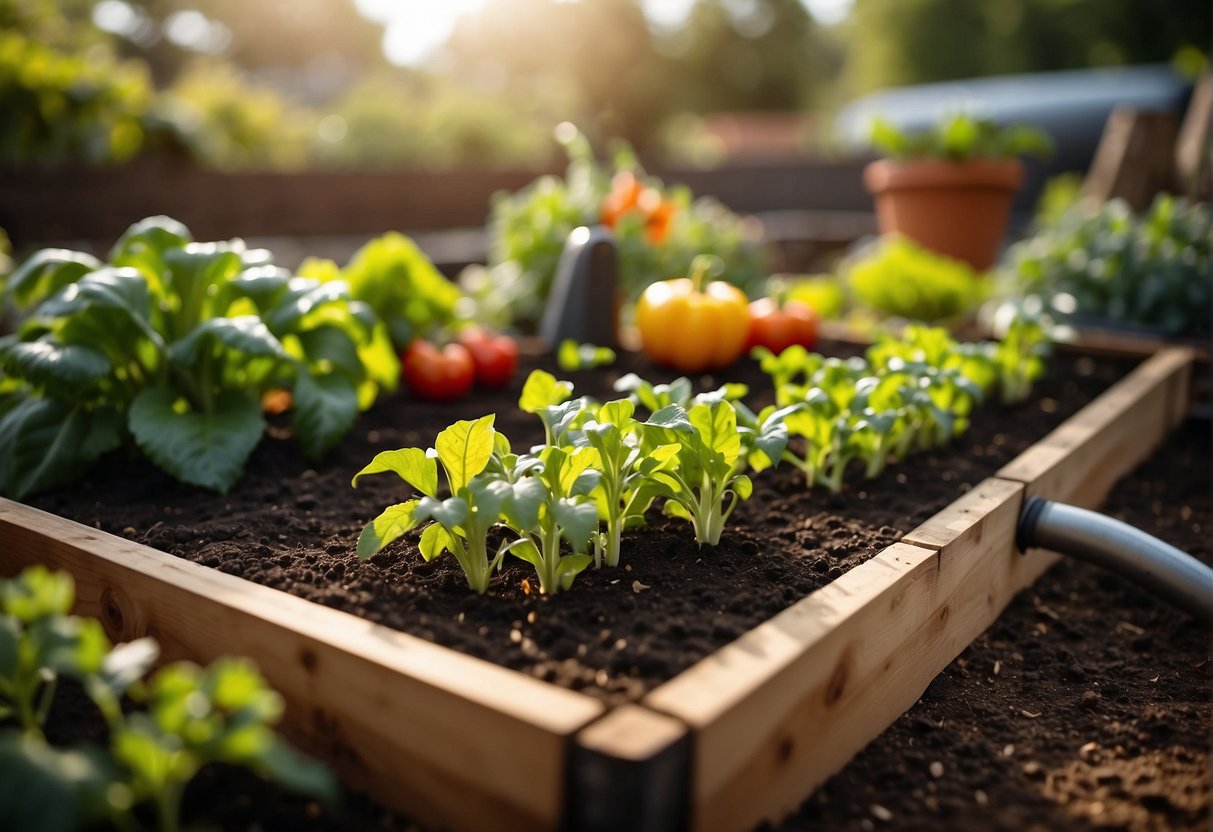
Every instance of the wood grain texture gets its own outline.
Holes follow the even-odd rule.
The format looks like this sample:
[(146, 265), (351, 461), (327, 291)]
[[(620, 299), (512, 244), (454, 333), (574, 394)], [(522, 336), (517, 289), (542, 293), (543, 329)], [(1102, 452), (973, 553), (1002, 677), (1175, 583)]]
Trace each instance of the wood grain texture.
[(366, 789), (385, 804), (406, 810), (414, 818), (441, 828), (529, 830), (557, 828), (561, 821), (571, 736), (602, 713), (604, 707), (595, 700), (433, 644), (10, 501), (0, 499), (0, 574), (11, 575), (32, 562), (70, 571), (77, 581), (77, 612), (98, 617), (117, 641), (150, 634), (161, 641), (164, 658), (206, 662), (222, 655), (246, 655), (256, 660), (267, 679), (285, 697), (290, 734), (333, 763), (350, 785)]
[(1169, 431), (1184, 418), (1188, 407), (1193, 352), (1185, 348), (1164, 348), (1037, 443), (997, 472), (998, 477), (1026, 484), (1028, 496), (1038, 496), (1090, 508), (1100, 505), (1115, 482), (1149, 456)]

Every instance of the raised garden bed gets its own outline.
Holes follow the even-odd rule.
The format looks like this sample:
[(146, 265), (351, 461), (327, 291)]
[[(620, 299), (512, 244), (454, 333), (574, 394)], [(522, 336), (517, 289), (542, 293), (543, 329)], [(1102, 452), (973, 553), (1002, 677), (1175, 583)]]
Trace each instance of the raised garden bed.
[[(586, 680), (587, 662), (572, 662), (564, 682), (587, 692), (565, 689), (164, 554), (128, 540), (8, 502), (0, 508), (0, 568), (7, 574), (36, 559), (71, 569), (80, 585), (81, 611), (100, 615), (118, 639), (153, 631), (172, 655), (206, 659), (228, 652), (251, 654), (286, 697), (297, 733), (313, 736), (352, 780), (424, 821), (461, 828), (617, 827), (643, 817), (650, 826), (743, 829), (788, 809), (912, 703), (934, 675), (995, 617), (1012, 593), (1047, 566), (1048, 557), (1016, 555), (1011, 534), (1024, 490), (1091, 505), (1157, 443), (1186, 407), (1186, 351), (1162, 352), (1041, 443), (1002, 468), (968, 468), (976, 448), (997, 448), (998, 427), (984, 444), (969, 433), (931, 476), (957, 469), (952, 495), (974, 488), (941, 515), (909, 507), (856, 543), (843, 542), (845, 529), (824, 525), (850, 503), (881, 502), (879, 485), (843, 501), (795, 489), (791, 473), (767, 476), (749, 508), (783, 515), (784, 537), (772, 528), (728, 535), (719, 553), (672, 552), (695, 568), (687, 602), (710, 612), (707, 633), (693, 629), (682, 637), (710, 655), (669, 681), (639, 667), (645, 653), (628, 653), (616, 625), (652, 618), (648, 600), (673, 593), (672, 576), (654, 590), (645, 565), (663, 558), (628, 554), (633, 572), (583, 576), (574, 592), (541, 602), (520, 589), (521, 572), (500, 578), (487, 603), (512, 606), (514, 619), (489, 627), (496, 640), (548, 656), (523, 668), (561, 680), (560, 660), (534, 624), (559, 617), (560, 604), (595, 603), (595, 594), (629, 600), (589, 629), (607, 661)], [(183, 520), (173, 488), (148, 468), (116, 466), (88, 487), (44, 502), (51, 509), (148, 539), (228, 568), (223, 551), (262, 548), (258, 579), (297, 584), (304, 573), (354, 567), (351, 537), (341, 549), (340, 535), (359, 528), (385, 501), (390, 483), (362, 498), (369, 508), (330, 508), (329, 501), (376, 449), (430, 441), (429, 421), (512, 408), (512, 401), (472, 399), (465, 414), (404, 405), (404, 410), (348, 441), (328, 468), (305, 475), (287, 448), (260, 452), (254, 463), (278, 489), (259, 502), (277, 507), (275, 531), (248, 539), (200, 541), (199, 528), (240, 527), (246, 484), (227, 498), (207, 498), (209, 518)], [(757, 565), (787, 562), (782, 551), (805, 539), (811, 541), (804, 574), (775, 573), (783, 612), (746, 622), (747, 592), (765, 579)], [(403, 615), (428, 638), (429, 619), (475, 619), (477, 599), (442, 588), (457, 578), (437, 562), (419, 572), (463, 607)], [(113, 489), (122, 482), (139, 490), (165, 524), (115, 508), (127, 499)], [(917, 458), (886, 477), (908, 489), (911, 507), (923, 496), (912, 479), (935, 463)], [(393, 583), (411, 566), (401, 549), (365, 566)], [(366, 574), (328, 577), (349, 596), (363, 595)], [(721, 595), (703, 594), (704, 580), (731, 567), (718, 591), (737, 603), (733, 612)], [(1064, 389), (1044, 407), (1056, 413), (1071, 403)], [(631, 685), (633, 664), (646, 681)], [(743, 638), (711, 653), (746, 628)]]

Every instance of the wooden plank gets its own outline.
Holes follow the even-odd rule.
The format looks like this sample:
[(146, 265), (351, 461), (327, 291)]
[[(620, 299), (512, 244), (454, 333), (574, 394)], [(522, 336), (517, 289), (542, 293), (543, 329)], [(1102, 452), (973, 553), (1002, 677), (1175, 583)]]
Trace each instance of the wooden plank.
[(1116, 198), (1124, 199), (1137, 213), (1147, 208), (1158, 192), (1171, 188), (1178, 121), (1174, 113), (1138, 111), (1119, 105), (1110, 114), (1083, 187), (1083, 195), (1100, 203)]
[(569, 826), (578, 832), (614, 832), (619, 829), (634, 832), (666, 832), (685, 828), (690, 755), (690, 740), (686, 726), (680, 721), (633, 704), (624, 704), (577, 734), (575, 745)]
[(1175, 151), (1175, 177), (1177, 190), (1194, 199), (1208, 199), (1213, 193), (1213, 161), (1210, 157), (1213, 144), (1213, 69), (1205, 71), (1196, 85), (1180, 128)]
[(1048, 565), (1048, 557), (1023, 558), (1014, 549), (1014, 527), (1022, 500), (1022, 485), (989, 480), (973, 493), (984, 504), (960, 542), (937, 551), (901, 542), (747, 634), (646, 697), (645, 705), (688, 721), (694, 732), (691, 828), (697, 832), (747, 830), (763, 820), (777, 821), (910, 707), (939, 672), (994, 620), (1012, 596)]
[(347, 781), (426, 824), (457, 830), (553, 830), (561, 824), (570, 738), (605, 710), (597, 701), (425, 641), (14, 502), (0, 499), (0, 574), (11, 575), (32, 562), (70, 571), (77, 581), (78, 613), (100, 617), (114, 639), (124, 640), (147, 634), (159, 639), (166, 659), (189, 658), (204, 662), (229, 654), (253, 656), (269, 682), (285, 696), (292, 733), (306, 737), (308, 746), (333, 762)]
[(1149, 456), (1171, 428), (1183, 420), (1188, 408), (1192, 351), (1185, 348), (1168, 348), (1156, 354), (998, 472), (998, 477), (1026, 484), (1029, 496), (1038, 496), (1086, 507), (1098, 507), (1117, 480)]

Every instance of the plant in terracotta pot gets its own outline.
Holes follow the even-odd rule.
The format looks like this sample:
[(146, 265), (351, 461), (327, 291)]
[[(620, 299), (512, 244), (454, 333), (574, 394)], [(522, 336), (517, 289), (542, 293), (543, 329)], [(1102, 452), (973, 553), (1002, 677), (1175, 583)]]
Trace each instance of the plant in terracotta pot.
[(1048, 135), (1028, 125), (1002, 125), (965, 115), (955, 115), (922, 132), (904, 132), (886, 121), (878, 120), (873, 124), (872, 143), (886, 158), (871, 163), (864, 171), (865, 187), (874, 194), (879, 227), (883, 234), (900, 233), (933, 250), (964, 261), (982, 272), (994, 264), (1000, 243), (1005, 232), (1013, 196), (1022, 183), (1024, 171), (1018, 156), (1028, 153), (1047, 154), (1052, 147)]

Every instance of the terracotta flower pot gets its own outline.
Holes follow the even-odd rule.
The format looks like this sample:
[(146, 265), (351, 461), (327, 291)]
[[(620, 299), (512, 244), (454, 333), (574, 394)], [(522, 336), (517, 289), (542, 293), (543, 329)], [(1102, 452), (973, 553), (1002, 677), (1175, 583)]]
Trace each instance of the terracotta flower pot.
[(1018, 160), (972, 160), (961, 163), (937, 160), (894, 161), (885, 159), (873, 162), (864, 169), (864, 184), (875, 197), (878, 224), (882, 233), (900, 233), (937, 252), (966, 262), (981, 272), (993, 265), (1007, 225), (1013, 196), (1023, 181), (1023, 164)]

